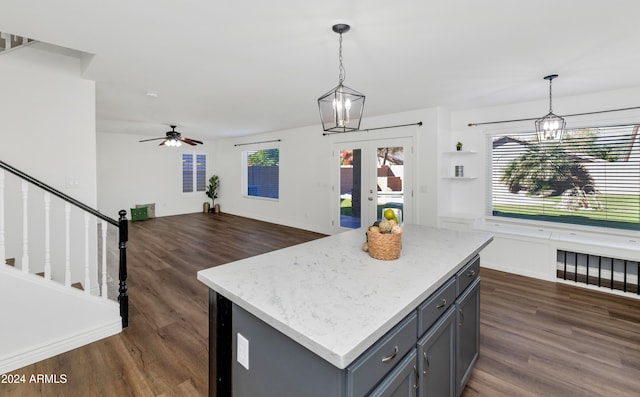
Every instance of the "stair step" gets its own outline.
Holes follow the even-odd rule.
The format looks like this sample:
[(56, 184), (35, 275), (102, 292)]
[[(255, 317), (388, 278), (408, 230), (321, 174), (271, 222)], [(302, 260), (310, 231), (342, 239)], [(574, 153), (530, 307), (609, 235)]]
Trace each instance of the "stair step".
[[(71, 287), (84, 291), (84, 288), (81, 282), (78, 282), (71, 284)], [(8, 265), (14, 266), (15, 259), (13, 258), (11, 259), (7, 259), (6, 261)], [(35, 274), (41, 277), (44, 277), (44, 272), (39, 272)], [(8, 262), (11, 260), (11, 263)]]
[(10, 266), (15, 266), (15, 258), (7, 258), (5, 261), (6, 264)]

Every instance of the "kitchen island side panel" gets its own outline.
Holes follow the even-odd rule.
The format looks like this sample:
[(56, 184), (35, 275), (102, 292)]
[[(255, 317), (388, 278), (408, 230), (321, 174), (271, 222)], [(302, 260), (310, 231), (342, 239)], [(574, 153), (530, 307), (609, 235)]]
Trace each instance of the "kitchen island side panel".
[[(233, 396), (269, 397), (278, 396), (301, 396), (316, 397), (339, 396), (343, 395), (345, 380), (344, 372), (238, 306), (234, 304), (232, 308), (232, 355), (231, 366), (233, 374)], [(249, 341), (249, 370), (237, 361), (237, 345), (238, 333)]]

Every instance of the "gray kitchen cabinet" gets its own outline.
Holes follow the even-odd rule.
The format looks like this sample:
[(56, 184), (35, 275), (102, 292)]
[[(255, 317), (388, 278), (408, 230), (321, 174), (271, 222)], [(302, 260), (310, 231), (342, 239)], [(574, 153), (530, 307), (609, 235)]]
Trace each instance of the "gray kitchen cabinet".
[(393, 370), (397, 369), (401, 360), (406, 356), (408, 352), (413, 351), (415, 365), (415, 345), (417, 338), (417, 314), (413, 312), (396, 326), (373, 346), (346, 369), (347, 397), (362, 397), (370, 395), (372, 389), (383, 379), (382, 384), (395, 376), (388, 374)]
[(416, 359), (416, 349), (414, 348), (397, 366), (384, 380), (377, 388), (368, 395), (370, 397), (415, 397), (417, 386), (416, 372), (417, 374)]
[(455, 306), (451, 306), (447, 311), (418, 342), (417, 348), (418, 360), (419, 388), (418, 397), (436, 396), (439, 397), (454, 397), (456, 388), (455, 375), (455, 343), (456, 337)]
[(457, 396), (460, 396), (469, 378), (472, 369), (479, 355), (479, 327), (480, 305), (480, 279), (476, 277), (475, 281), (470, 285), (456, 301), (456, 323), (457, 327), (456, 348), (456, 378)]
[[(244, 310), (232, 304), (232, 319), (231, 346), (237, 346), (240, 335), (251, 342), (251, 355), (247, 368), (238, 362), (237, 348), (231, 351), (233, 382), (233, 396), (263, 396), (284, 395), (364, 397), (456, 397), (462, 393), (478, 355), (479, 331), (479, 259), (475, 257), (409, 314), (354, 361), (344, 369), (340, 369), (323, 360)], [(455, 293), (459, 287), (464, 288), (459, 296)]]
[[(390, 397), (449, 396), (446, 385), (453, 380), (455, 393), (460, 393), (476, 357), (463, 342), (478, 329), (464, 322), (478, 322), (478, 314), (473, 315), (473, 295), (466, 291), (477, 290), (478, 254), (493, 238), (485, 232), (462, 232), (405, 224), (402, 256), (392, 263), (383, 263), (353, 249), (361, 244), (362, 232), (356, 230), (197, 272), (198, 278), (209, 287), (209, 367), (210, 396), (255, 397), (288, 396), (323, 397)], [(434, 376), (434, 381), (420, 373), (426, 371), (436, 375), (441, 362), (444, 375)], [(460, 376), (450, 369), (460, 361)]]

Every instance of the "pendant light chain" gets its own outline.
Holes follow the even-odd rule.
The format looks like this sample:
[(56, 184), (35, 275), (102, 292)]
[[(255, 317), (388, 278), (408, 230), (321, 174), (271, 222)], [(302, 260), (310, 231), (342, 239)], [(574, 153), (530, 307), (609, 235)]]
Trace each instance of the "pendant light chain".
[(346, 73), (343, 65), (342, 44), (342, 33), (340, 33), (339, 36), (339, 84), (341, 85), (345, 79), (346, 75)]
[(552, 82), (553, 78), (550, 78), (549, 81), (549, 102), (550, 104), (549, 113), (552, 113)]

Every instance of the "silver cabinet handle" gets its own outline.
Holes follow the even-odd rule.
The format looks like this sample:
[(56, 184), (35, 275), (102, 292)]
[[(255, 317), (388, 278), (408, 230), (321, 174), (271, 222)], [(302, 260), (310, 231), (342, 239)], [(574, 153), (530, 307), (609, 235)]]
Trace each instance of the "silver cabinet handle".
[(437, 305), (436, 308), (443, 308), (447, 303), (446, 299), (443, 298), (440, 304)]
[(415, 382), (413, 386), (414, 389), (416, 389), (418, 388), (419, 378), (419, 374), (416, 365), (413, 366), (415, 378)]
[(424, 375), (426, 375), (429, 369), (430, 365), (428, 357), (426, 352), (423, 352), (423, 354), (425, 365), (423, 372)]
[(477, 273), (473, 270), (470, 270), (468, 273), (468, 277), (474, 277), (476, 274)]
[(460, 315), (460, 321), (459, 326), (462, 326), (464, 323), (464, 313), (461, 308), (459, 311)]
[(394, 359), (399, 351), (398, 346), (395, 346), (394, 351), (390, 356), (387, 356), (382, 358), (382, 362), (385, 363), (390, 361)]

